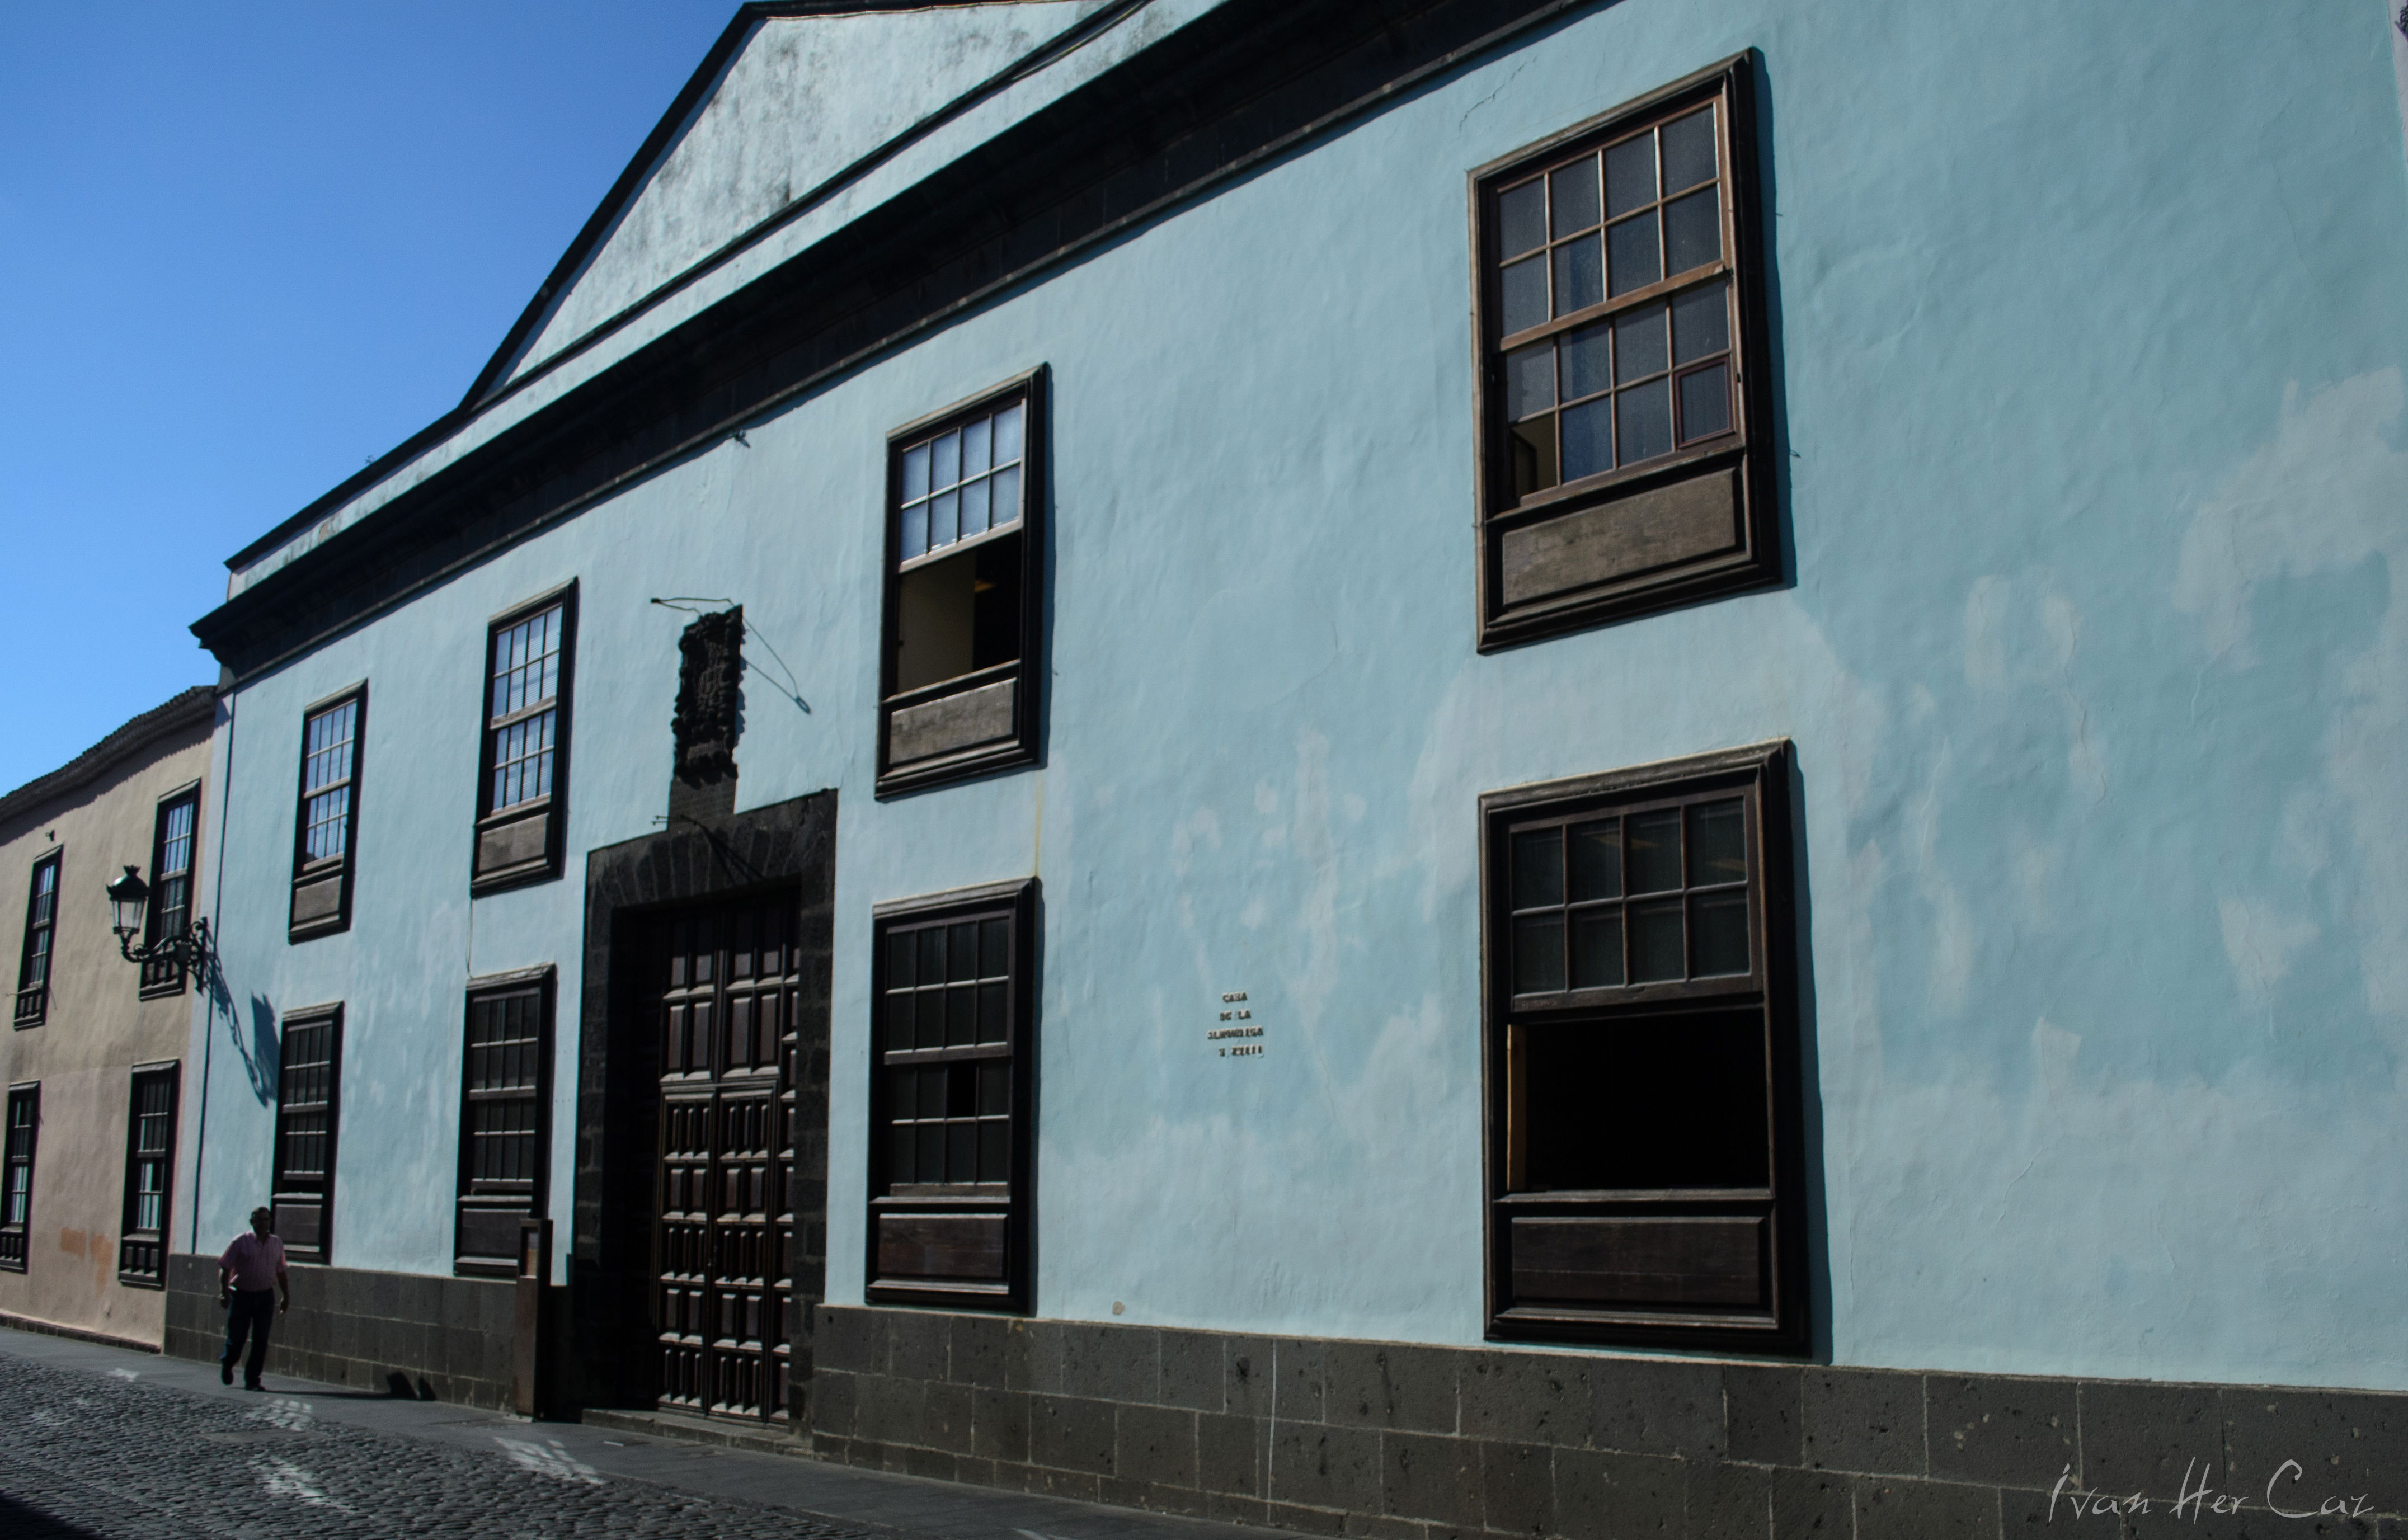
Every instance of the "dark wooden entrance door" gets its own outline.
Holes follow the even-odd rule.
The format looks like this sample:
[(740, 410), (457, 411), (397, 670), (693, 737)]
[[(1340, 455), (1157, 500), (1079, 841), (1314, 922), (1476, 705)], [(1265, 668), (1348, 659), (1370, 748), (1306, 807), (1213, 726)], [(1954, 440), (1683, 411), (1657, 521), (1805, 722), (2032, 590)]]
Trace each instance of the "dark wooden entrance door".
[(661, 919), (654, 1010), (662, 1043), (654, 1314), (660, 1353), (658, 1403), (664, 1409), (763, 1420), (785, 1415), (789, 1379), (787, 1305), (792, 1285), (796, 1002), (800, 975), (796, 896), (782, 894), (674, 913)]

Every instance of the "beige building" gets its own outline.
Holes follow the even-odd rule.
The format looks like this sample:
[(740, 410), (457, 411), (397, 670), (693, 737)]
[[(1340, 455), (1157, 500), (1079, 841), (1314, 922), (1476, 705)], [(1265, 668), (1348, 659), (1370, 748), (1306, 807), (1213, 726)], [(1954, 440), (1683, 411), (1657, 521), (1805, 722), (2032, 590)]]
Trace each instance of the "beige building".
[(0, 1149), (0, 1321), (156, 1347), (163, 1341), (165, 1250), (176, 1206), (177, 1125), (195, 980), (175, 962), (130, 963), (122, 954), (104, 887), (135, 864), (152, 891), (136, 947), (181, 933), (194, 914), (204, 807), (202, 785), (215, 711), (215, 689), (201, 685), (134, 719), (69, 763), (0, 798), (0, 934), (17, 946), (12, 1030), (0, 1038), (0, 1081), (7, 1085)]

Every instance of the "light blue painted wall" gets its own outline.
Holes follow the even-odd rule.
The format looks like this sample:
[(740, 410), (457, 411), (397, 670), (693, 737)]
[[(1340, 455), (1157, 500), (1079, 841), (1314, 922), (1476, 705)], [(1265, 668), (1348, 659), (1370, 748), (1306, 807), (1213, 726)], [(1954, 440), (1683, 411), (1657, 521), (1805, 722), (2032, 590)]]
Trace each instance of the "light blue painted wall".
[[(1832, 1357), (1851, 1363), (2408, 1388), (2408, 834), (2395, 800), (2408, 759), (2408, 180), (2384, 7), (2117, 6), (1626, 2), (1560, 24), (892, 357), (239, 693), (221, 928), (239, 1020), (215, 1026), (201, 1231), (230, 1233), (265, 1179), (270, 1111), (242, 1074), (251, 1010), (349, 1000), (339, 1260), (432, 1272), (448, 1267), (462, 980), (548, 960), (578, 999), (580, 882), (466, 901), (479, 652), (490, 613), (574, 575), (582, 581), (571, 850), (648, 834), (665, 803), (678, 615), (650, 595), (727, 595), (795, 669), (807, 712), (751, 676), (741, 805), (839, 788), (829, 1297), (859, 1298), (870, 904), (1037, 871), (1045, 888), (1038, 1300), (1048, 1316), (1468, 1343), (1481, 1334), (1475, 799), (1483, 790), (1786, 735), (1799, 748)], [(1763, 50), (1796, 584), (1484, 658), (1474, 656), (1464, 171), (1746, 46)], [(871, 798), (882, 449), (892, 426), (1043, 361), (1054, 369), (1054, 552), (1050, 754), (1045, 768), (881, 805)], [(294, 948), (282, 941), (299, 717), (307, 701), (372, 678), (354, 930)], [(1222, 991), (1242, 989), (1268, 1030), (1261, 1061), (1215, 1061), (1203, 1038)], [(574, 1006), (563, 1010), (555, 1172), (569, 1171)]]

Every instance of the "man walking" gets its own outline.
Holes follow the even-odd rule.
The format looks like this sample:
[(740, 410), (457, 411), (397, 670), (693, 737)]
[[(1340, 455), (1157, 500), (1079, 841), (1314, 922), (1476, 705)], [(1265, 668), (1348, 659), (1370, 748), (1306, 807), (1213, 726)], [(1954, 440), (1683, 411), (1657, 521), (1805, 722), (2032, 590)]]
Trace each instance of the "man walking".
[(250, 1349), (245, 1364), (245, 1388), (255, 1391), (263, 1389), (261, 1377), (268, 1348), (270, 1327), (276, 1315), (290, 1308), (289, 1281), (282, 1241), (270, 1232), (271, 1211), (263, 1205), (251, 1212), (251, 1230), (236, 1237), (220, 1260), (220, 1305), (229, 1306), (226, 1340), (221, 1362), (221, 1382), (231, 1385), (233, 1366), (250, 1338)]

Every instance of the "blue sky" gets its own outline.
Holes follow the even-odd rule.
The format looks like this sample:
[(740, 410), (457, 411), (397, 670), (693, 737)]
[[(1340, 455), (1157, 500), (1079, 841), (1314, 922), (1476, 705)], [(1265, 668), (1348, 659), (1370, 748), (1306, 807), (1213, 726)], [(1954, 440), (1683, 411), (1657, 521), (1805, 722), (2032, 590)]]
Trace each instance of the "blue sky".
[(0, 546), (3, 549), (1, 791), (63, 763), (128, 718), (217, 673), (186, 627), (224, 597), (224, 558), (454, 404), (737, 7), (735, 0), (414, 0), (409, 4), (71, 5), (0, 0)]

